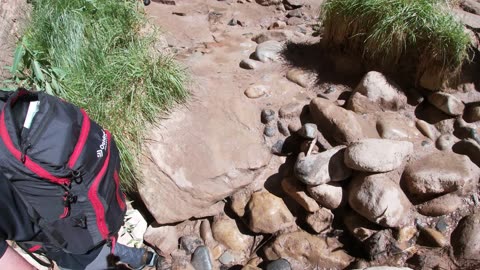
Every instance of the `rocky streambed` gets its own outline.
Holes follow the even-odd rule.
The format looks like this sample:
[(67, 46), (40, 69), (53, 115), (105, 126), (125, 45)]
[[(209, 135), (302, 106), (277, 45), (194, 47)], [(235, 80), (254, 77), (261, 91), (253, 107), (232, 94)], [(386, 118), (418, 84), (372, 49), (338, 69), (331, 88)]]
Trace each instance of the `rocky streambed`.
[[(187, 221), (171, 228), (191, 235), (180, 237), (180, 249), (172, 243), (171, 252), (175, 269), (187, 269), (190, 265), (190, 256), (197, 246), (205, 245), (211, 256), (212, 269), (260, 269), (273, 261), (283, 266), (268, 269), (347, 269), (362, 269), (375, 266), (409, 267), (413, 269), (478, 269), (480, 252), (479, 171), (478, 125), (475, 106), (468, 100), (462, 100), (463, 93), (430, 93), (412, 97), (381, 73), (372, 70), (366, 74), (355, 89), (349, 91), (334, 85), (308, 102), (287, 104), (279, 108), (265, 108), (259, 117), (264, 126), (265, 143), (271, 146), (271, 151), (284, 161), (277, 174), (263, 181), (263, 185), (250, 185), (229, 197), (222, 213), (208, 219)], [(146, 240), (160, 247), (163, 242), (146, 236)], [(343, 89), (349, 93), (347, 100), (338, 99)]]
[[(182, 28), (190, 38), (177, 43), (187, 43), (184, 50), (174, 45), (200, 84), (194, 95), (199, 101), (176, 113), (153, 132), (147, 148), (143, 171), (145, 180), (140, 189), (140, 195), (156, 221), (147, 228), (144, 241), (162, 252), (173, 269), (374, 269), (383, 270), (406, 269), (480, 269), (480, 214), (479, 208), (480, 145), (480, 95), (478, 91), (478, 68), (462, 77), (459, 84), (438, 92), (428, 90), (424, 82), (408, 82), (367, 68), (351, 55), (319, 54), (316, 11), (312, 6), (314, 1), (265, 1), (192, 1), (163, 6), (156, 11), (163, 17), (181, 13), (165, 23), (173, 29)], [(325, 77), (326, 73), (335, 75), (331, 81)], [(302, 58), (297, 63), (291, 56)], [(468, 27), (477, 36), (476, 28)]]

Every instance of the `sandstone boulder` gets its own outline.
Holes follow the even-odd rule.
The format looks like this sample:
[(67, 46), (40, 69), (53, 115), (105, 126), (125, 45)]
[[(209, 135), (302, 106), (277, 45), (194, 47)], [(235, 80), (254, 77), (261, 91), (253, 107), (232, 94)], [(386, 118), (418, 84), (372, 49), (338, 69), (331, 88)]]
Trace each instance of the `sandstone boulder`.
[[(149, 132), (143, 152), (139, 170), (142, 180), (138, 187), (140, 195), (149, 211), (160, 225), (182, 221), (195, 216), (200, 216), (213, 205), (251, 183), (262, 171), (270, 161), (271, 155), (269, 150), (265, 145), (261, 137), (250, 131), (260, 125), (258, 118), (260, 113), (255, 106), (244, 99), (238, 99), (227, 103), (218, 103), (213, 107), (198, 103), (190, 104), (189, 108), (183, 107), (174, 111), (171, 118), (163, 120), (161, 125), (156, 126)], [(205, 98), (204, 102), (208, 104), (214, 101)]]
[(282, 199), (268, 192), (265, 191), (253, 193), (248, 205), (248, 212), (250, 220), (249, 226), (252, 231), (258, 233), (273, 233), (291, 226), (294, 222), (294, 218)]
[(354, 143), (353, 143), (348, 146), (345, 152), (345, 163), (349, 168), (360, 171), (369, 172), (387, 172), (399, 168), (403, 163), (413, 152), (413, 145), (411, 142), (403, 141), (398, 141), (383, 139), (365, 139)]
[(339, 146), (320, 153), (307, 156), (302, 152), (299, 155), (294, 168), (295, 175), (299, 180), (308, 185), (318, 185), (330, 182), (331, 181), (341, 181), (346, 179), (351, 176), (351, 170), (344, 163), (344, 158), (345, 146)]
[(478, 168), (470, 161), (468, 157), (448, 152), (436, 152), (413, 162), (407, 165), (404, 174), (404, 182), (409, 192), (416, 195), (431, 195), (442, 194), (460, 190), (465, 187), (470, 187), (478, 182)]
[(343, 221), (348, 231), (355, 237), (360, 241), (364, 241), (382, 229), (379, 225), (371, 222), (362, 216), (351, 210), (346, 212), (343, 216)]
[(390, 81), (382, 74), (375, 71), (371, 71), (366, 74), (361, 81), (352, 94), (346, 107), (358, 113), (364, 113), (375, 112), (385, 110), (391, 110), (396, 111), (404, 108), (407, 103), (407, 98), (397, 85)]
[(385, 139), (396, 140), (407, 140), (416, 139), (421, 137), (421, 133), (415, 127), (415, 123), (406, 119), (401, 118), (396, 115), (387, 114), (383, 116), (377, 121), (376, 126), (378, 132), (381, 138)]
[(331, 101), (320, 98), (314, 98), (310, 104), (310, 110), (313, 118), (318, 127), (321, 132), (330, 136), (330, 138), (341, 144), (347, 144), (358, 140), (364, 138), (362, 127), (355, 113), (339, 107)]
[(410, 223), (412, 219), (411, 215), (412, 205), (404, 193), (399, 186), (384, 174), (375, 174), (367, 176), (361, 175), (355, 178), (349, 185), (349, 205), (358, 213), (369, 220), (383, 226), (390, 227), (400, 227)]
[(302, 231), (297, 232), (283, 234), (277, 237), (273, 243), (266, 247), (265, 252), (267, 259), (274, 260), (282, 258), (288, 260), (292, 266), (293, 269), (310, 269), (316, 267), (320, 268), (343, 269), (349, 265), (354, 259), (341, 249), (340, 250), (341, 245), (336, 238), (321, 238)]
[(179, 237), (175, 226), (163, 226), (157, 227), (149, 226), (143, 237), (144, 241), (159, 250), (161, 250), (164, 255), (168, 255), (178, 247), (178, 243)]

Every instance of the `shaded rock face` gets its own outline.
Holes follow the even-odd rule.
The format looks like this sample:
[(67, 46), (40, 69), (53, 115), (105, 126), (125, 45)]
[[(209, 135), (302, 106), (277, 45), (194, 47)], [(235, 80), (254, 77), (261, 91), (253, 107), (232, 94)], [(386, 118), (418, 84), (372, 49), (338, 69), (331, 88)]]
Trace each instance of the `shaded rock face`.
[(459, 223), (457, 227), (452, 234), (451, 239), (452, 244), (454, 251), (455, 256), (460, 259), (474, 260), (478, 260), (480, 252), (480, 212), (477, 212), (473, 214), (462, 219)]
[(320, 208), (317, 202), (306, 194), (304, 186), (295, 178), (284, 178), (281, 183), (282, 188), (288, 195), (290, 197), (303, 207), (307, 211), (311, 213), (318, 211)]
[[(263, 143), (262, 139), (251, 132), (252, 124), (259, 118), (255, 107), (242, 99), (238, 99), (231, 103), (208, 109), (200, 104), (194, 104), (189, 109), (181, 108), (175, 112), (175, 116), (162, 122), (162, 125), (153, 129), (147, 138), (153, 138), (145, 145), (139, 170), (142, 174), (143, 181), (139, 185), (139, 193), (150, 212), (159, 224), (164, 224), (182, 221), (194, 216), (202, 216), (202, 212), (207, 215), (211, 214), (206, 212), (211, 206), (234, 193), (239, 189), (251, 183), (268, 163), (271, 157), (270, 151)], [(229, 106), (227, 114), (222, 106)], [(195, 130), (195, 132), (184, 132), (188, 130)]]
[(295, 175), (299, 180), (308, 185), (319, 185), (333, 181), (341, 181), (346, 179), (351, 176), (351, 170), (344, 163), (344, 158), (345, 146), (339, 146), (317, 154), (313, 154), (306, 157), (304, 153), (300, 153), (294, 168)]
[(349, 167), (355, 170), (367, 172), (387, 172), (396, 169), (401, 166), (406, 159), (413, 153), (413, 145), (411, 142), (380, 139), (364, 139), (348, 146), (345, 152), (345, 164)]
[(374, 175), (356, 177), (349, 185), (349, 205), (358, 213), (369, 220), (383, 226), (390, 227), (400, 227), (411, 222), (411, 213), (412, 206), (407, 197), (396, 183), (392, 181), (384, 174), (372, 174)]
[(405, 107), (407, 100), (406, 96), (401, 91), (398, 86), (389, 81), (383, 74), (375, 71), (369, 71), (364, 77), (354, 91), (346, 107), (358, 113), (363, 113), (374, 112), (384, 110), (391, 110), (396, 111)]
[(448, 193), (462, 189), (465, 187), (470, 187), (478, 182), (478, 169), (467, 157), (448, 152), (448, 153), (441, 152), (439, 153), (434, 153), (413, 162), (406, 167), (404, 174), (404, 179), (405, 185), (409, 192), (416, 195), (425, 196)]
[(335, 238), (322, 238), (314, 236), (302, 231), (289, 233), (278, 236), (272, 244), (265, 249), (265, 254), (269, 260), (275, 260), (281, 258), (288, 260), (292, 266), (293, 269), (309, 269), (313, 267), (340, 269), (346, 268), (353, 259), (347, 254), (343, 250), (339, 249), (342, 245)]
[(284, 229), (292, 225), (294, 221), (294, 217), (288, 209), (282, 199), (268, 192), (257, 192), (252, 194), (252, 196), (248, 204), (248, 212), (250, 220), (249, 226), (252, 231), (258, 233), (274, 233), (282, 229)]
[(310, 109), (313, 119), (322, 133), (327, 134), (337, 142), (343, 144), (347, 144), (358, 140), (364, 138), (363, 130), (358, 120), (356, 115), (352, 112), (339, 107), (334, 103), (328, 100), (320, 98), (314, 98), (310, 104)]
[(359, 240), (363, 241), (369, 238), (376, 233), (382, 228), (376, 224), (371, 222), (365, 218), (353, 211), (349, 211), (343, 215), (343, 221), (348, 231), (355, 237)]

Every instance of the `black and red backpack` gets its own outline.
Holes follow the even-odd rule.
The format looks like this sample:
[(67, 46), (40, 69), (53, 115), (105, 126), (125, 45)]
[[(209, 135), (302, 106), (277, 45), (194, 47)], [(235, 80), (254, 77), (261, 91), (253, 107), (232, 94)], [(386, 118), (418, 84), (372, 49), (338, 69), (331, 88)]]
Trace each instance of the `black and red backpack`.
[[(25, 204), (32, 222), (38, 226), (40, 232), (30, 241), (18, 243), (32, 252), (47, 252), (52, 248), (74, 254), (84, 254), (98, 246), (113, 240), (123, 223), (123, 218), (126, 210), (125, 197), (120, 187), (119, 175), (120, 163), (119, 153), (111, 134), (89, 118), (86, 112), (67, 102), (42, 92), (34, 92), (20, 89), (14, 92), (1, 93), (0, 111), (0, 176), (10, 182), (16, 193)], [(36, 112), (27, 127), (25, 124), (32, 103), (36, 105)]]

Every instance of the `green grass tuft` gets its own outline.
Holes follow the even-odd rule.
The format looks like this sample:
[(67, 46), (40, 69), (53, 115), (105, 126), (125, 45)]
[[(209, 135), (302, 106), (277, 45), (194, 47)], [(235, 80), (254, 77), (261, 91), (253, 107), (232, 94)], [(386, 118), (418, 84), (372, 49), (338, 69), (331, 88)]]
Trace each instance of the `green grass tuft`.
[(435, 69), (440, 79), (445, 81), (458, 73), (462, 65), (468, 56), (469, 37), (464, 31), (463, 25), (455, 20), (448, 12), (445, 0), (329, 0), (323, 5), (322, 16), (322, 21), (325, 28), (324, 38), (331, 44), (344, 47), (350, 50), (362, 53), (367, 60), (377, 62), (384, 66), (391, 66), (406, 60), (412, 62), (416, 66), (417, 80), (428, 69)]
[(184, 100), (188, 94), (185, 88), (186, 77), (183, 69), (174, 62), (169, 56), (153, 50), (156, 35), (156, 31), (146, 31), (146, 18), (138, 5), (139, 1), (125, 0), (35, 0), (31, 23), (24, 36), (17, 52), (23, 58), (16, 71), (12, 70), (15, 83), (29, 87), (33, 84), (39, 89), (55, 94), (85, 109), (93, 119), (112, 132), (115, 137), (120, 150), (122, 161), (122, 170), (121, 174), (124, 187), (129, 191), (133, 191), (138, 180), (136, 170), (145, 129), (149, 123), (155, 122), (160, 112), (166, 110), (176, 103)]

